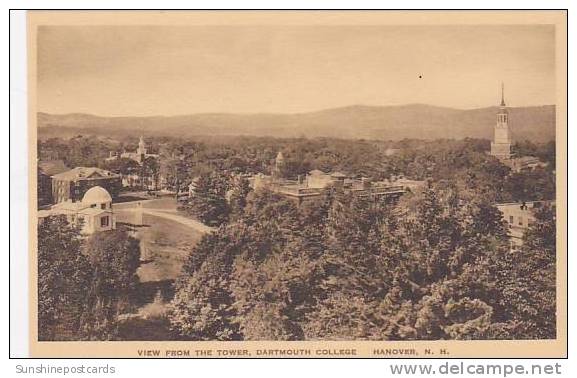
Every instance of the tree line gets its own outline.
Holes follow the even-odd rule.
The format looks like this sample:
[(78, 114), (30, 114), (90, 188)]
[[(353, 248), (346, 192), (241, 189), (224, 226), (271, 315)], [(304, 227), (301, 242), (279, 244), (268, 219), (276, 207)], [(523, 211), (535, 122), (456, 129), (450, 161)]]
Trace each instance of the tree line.
[(185, 190), (191, 182), (200, 176), (209, 176), (215, 172), (225, 176), (260, 173), (269, 174), (277, 153), (282, 150), (285, 158), (282, 176), (294, 179), (316, 168), (325, 172), (340, 171), (359, 177), (370, 177), (376, 180), (390, 179), (401, 175), (416, 180), (452, 181), (464, 188), (481, 187), (497, 202), (542, 200), (555, 198), (555, 142), (538, 144), (527, 141), (516, 142), (512, 150), (519, 155), (536, 156), (549, 165), (545, 168), (540, 168), (530, 172), (514, 173), (486, 152), (490, 149), (490, 141), (477, 139), (427, 141), (423, 140), (377, 141), (319, 138), (311, 139), (301, 138), (283, 139), (263, 137), (243, 137), (218, 139), (202, 138), (183, 140), (166, 137), (157, 137), (148, 141), (151, 150), (159, 154), (159, 159), (149, 159), (141, 166), (129, 159), (121, 159), (111, 162), (104, 161), (110, 151), (132, 150), (137, 147), (134, 141), (113, 141), (83, 136), (67, 140), (54, 138), (38, 142), (38, 150), (40, 159), (62, 159), (69, 167), (82, 166), (96, 166), (124, 174), (137, 173), (147, 177), (162, 177), (167, 189), (178, 191)]

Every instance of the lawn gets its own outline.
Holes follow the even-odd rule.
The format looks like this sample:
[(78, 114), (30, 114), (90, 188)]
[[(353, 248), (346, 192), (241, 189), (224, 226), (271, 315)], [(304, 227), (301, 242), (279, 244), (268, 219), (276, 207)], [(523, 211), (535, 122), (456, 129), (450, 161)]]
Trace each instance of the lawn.
[[(167, 305), (172, 299), (174, 295), (174, 280), (179, 276), (184, 262), (192, 249), (202, 236), (200, 232), (174, 221), (148, 214), (143, 214), (143, 226), (136, 228), (141, 247), (141, 264), (137, 271), (140, 280), (140, 284), (133, 300), (133, 304), (137, 307), (134, 312), (119, 323), (119, 338), (123, 340), (174, 340), (179, 338), (170, 329), (168, 321), (165, 316)], [(123, 220), (121, 215), (119, 221)]]
[(141, 259), (143, 262), (138, 272), (141, 282), (173, 280), (179, 276), (183, 264), (190, 251), (202, 236), (200, 232), (173, 221), (147, 214), (143, 215), (144, 224), (148, 226), (139, 228), (138, 235), (141, 241)]
[(176, 210), (177, 206), (177, 204), (176, 200), (172, 197), (161, 197), (163, 198), (155, 199), (152, 201), (143, 202), (143, 207), (152, 209), (165, 210)]

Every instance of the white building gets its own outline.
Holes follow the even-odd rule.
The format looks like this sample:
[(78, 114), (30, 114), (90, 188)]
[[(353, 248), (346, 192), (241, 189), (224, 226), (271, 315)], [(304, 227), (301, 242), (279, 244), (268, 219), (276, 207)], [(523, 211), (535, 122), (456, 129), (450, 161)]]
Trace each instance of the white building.
[(547, 167), (547, 164), (532, 156), (527, 156), (515, 157), (511, 151), (512, 137), (509, 121), (509, 113), (504, 98), (504, 87), (502, 83), (502, 96), (499, 110), (497, 114), (497, 121), (494, 127), (494, 138), (492, 143), (491, 141), (491, 155), (497, 158), (515, 172), (520, 172), (532, 170), (539, 168)]
[(143, 136), (140, 136), (138, 146), (135, 152), (124, 152), (119, 156), (113, 152), (110, 152), (110, 156), (104, 160), (108, 161), (112, 161), (118, 159), (119, 157), (124, 158), (130, 159), (142, 164), (145, 159), (149, 157), (158, 158), (158, 154), (152, 154), (148, 153), (147, 147), (144, 141)]
[(37, 215), (40, 223), (45, 218), (51, 216), (65, 216), (69, 223), (80, 225), (82, 234), (91, 234), (98, 232), (112, 230), (116, 228), (116, 221), (112, 207), (112, 197), (105, 189), (99, 186), (96, 186), (89, 189), (84, 195), (80, 202), (64, 201), (53, 206), (48, 210), (40, 210)]
[(504, 220), (507, 224), (508, 230), (508, 234), (510, 241), (511, 249), (517, 248), (523, 245), (523, 238), (526, 232), (535, 220), (535, 211), (544, 206), (555, 206), (555, 201), (530, 201), (528, 202), (501, 203), (495, 205), (502, 214)]

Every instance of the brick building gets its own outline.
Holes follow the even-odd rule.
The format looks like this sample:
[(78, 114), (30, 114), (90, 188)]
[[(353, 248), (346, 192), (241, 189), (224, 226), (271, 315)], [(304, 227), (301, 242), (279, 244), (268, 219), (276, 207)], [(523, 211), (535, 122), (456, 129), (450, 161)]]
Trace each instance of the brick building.
[(76, 202), (81, 201), (85, 193), (92, 187), (99, 186), (108, 191), (113, 199), (117, 196), (122, 186), (121, 177), (120, 175), (95, 167), (76, 167), (76, 168), (52, 176), (52, 196), (53, 202), (58, 203), (67, 201)]
[(62, 160), (38, 160), (37, 181), (37, 203), (39, 208), (53, 203), (52, 192), (52, 180), (51, 176), (70, 170), (69, 169)]

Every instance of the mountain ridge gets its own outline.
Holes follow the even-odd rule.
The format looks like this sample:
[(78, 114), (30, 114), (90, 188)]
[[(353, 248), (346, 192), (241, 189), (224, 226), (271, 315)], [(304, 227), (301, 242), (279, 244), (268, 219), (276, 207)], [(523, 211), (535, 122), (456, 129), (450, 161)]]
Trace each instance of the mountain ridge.
[[(355, 104), (348, 106), (301, 113), (200, 113), (170, 116), (101, 116), (85, 113), (53, 114), (37, 112), (39, 134), (58, 134), (58, 130), (91, 134), (128, 135), (136, 133), (182, 137), (190, 137), (202, 135), (244, 135), (278, 137), (335, 137), (349, 139), (397, 140), (402, 139), (448, 139), (478, 138), (491, 139), (498, 109), (496, 106), (476, 109), (459, 109), (423, 104), (376, 106)], [(509, 108), (512, 133), (515, 139), (527, 139), (538, 143), (555, 139), (555, 105), (549, 105)]]

